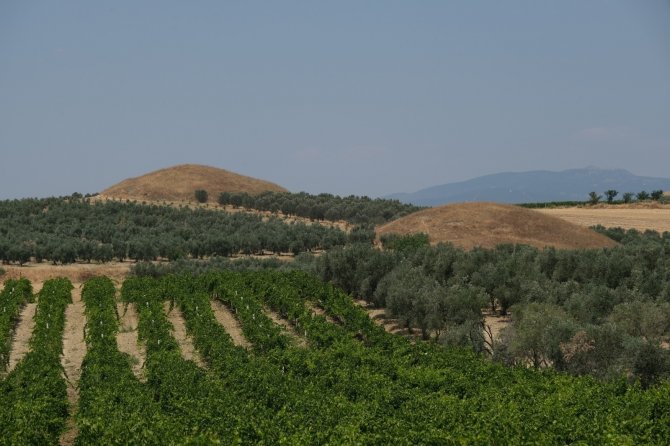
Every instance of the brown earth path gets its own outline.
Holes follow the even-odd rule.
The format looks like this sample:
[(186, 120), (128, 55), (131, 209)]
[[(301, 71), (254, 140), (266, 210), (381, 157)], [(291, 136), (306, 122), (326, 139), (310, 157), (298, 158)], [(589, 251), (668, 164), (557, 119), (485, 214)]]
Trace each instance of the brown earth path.
[(218, 323), (223, 326), (226, 331), (230, 336), (234, 344), (245, 348), (249, 348), (252, 346), (244, 336), (240, 323), (234, 315), (223, 303), (216, 299), (211, 299), (211, 308)]
[(11, 372), (30, 350), (29, 345), (29, 341), (35, 325), (34, 317), (36, 312), (37, 303), (26, 303), (20, 311), (18, 321), (12, 337), (11, 345), (9, 353), (9, 361), (6, 373)]
[(138, 340), (138, 323), (139, 319), (136, 307), (134, 303), (123, 304), (119, 302), (117, 305), (117, 313), (119, 317), (119, 330), (117, 334), (117, 343), (119, 351), (130, 356), (133, 374), (142, 382), (146, 382), (146, 378), (143, 372), (143, 367), (146, 360), (146, 351), (145, 346)]
[(77, 412), (79, 397), (78, 385), (81, 374), (82, 363), (87, 351), (84, 335), (84, 328), (86, 324), (86, 319), (84, 311), (84, 304), (81, 298), (81, 283), (76, 283), (72, 292), (72, 303), (67, 306), (65, 313), (65, 323), (63, 339), (63, 350), (61, 361), (67, 381), (67, 393), (71, 416), (67, 420), (65, 430), (61, 436), (60, 445), (72, 445), (78, 433), (78, 429), (72, 415)]
[(323, 317), (330, 323), (341, 325), (341, 324), (328, 314), (323, 308), (308, 301), (305, 301), (305, 306), (312, 314)]
[(373, 308), (367, 301), (358, 298), (354, 303), (364, 309), (370, 318), (377, 324), (383, 328), (389, 333), (410, 336), (410, 335), (406, 329), (400, 326), (399, 321), (395, 319), (387, 317), (386, 310), (383, 308)]
[[(490, 332), (490, 342), (497, 341), (500, 337), (502, 330), (507, 327), (512, 323), (512, 317), (510, 313), (504, 316), (493, 314), (488, 310), (482, 312), (486, 329), (484, 329)], [(487, 337), (489, 334), (485, 333)]]
[(266, 315), (276, 324), (280, 326), (287, 335), (294, 341), (297, 346), (302, 347), (307, 347), (307, 341), (297, 330), (291, 323), (269, 308), (265, 307), (263, 310)]
[(176, 305), (170, 309), (171, 303), (172, 302), (166, 301), (163, 306), (165, 312), (173, 328), (173, 335), (179, 345), (182, 356), (184, 359), (194, 361), (200, 368), (204, 368), (207, 366), (197, 351), (190, 336), (187, 333), (185, 319), (180, 309)]

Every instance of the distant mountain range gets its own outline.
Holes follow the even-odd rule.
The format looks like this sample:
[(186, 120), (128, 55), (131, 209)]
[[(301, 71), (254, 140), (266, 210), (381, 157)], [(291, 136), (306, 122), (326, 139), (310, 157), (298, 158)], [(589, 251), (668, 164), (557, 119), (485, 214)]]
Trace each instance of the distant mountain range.
[(571, 169), (558, 172), (547, 171), (508, 172), (483, 176), (465, 181), (445, 184), (431, 187), (412, 193), (396, 193), (385, 197), (416, 205), (431, 206), (455, 202), (486, 201), (505, 203), (518, 203), (564, 201), (586, 201), (590, 192), (595, 191), (600, 194), (609, 189), (619, 190), (619, 199), (624, 192), (634, 192), (659, 190), (670, 191), (670, 179), (638, 176), (626, 170), (620, 169), (610, 170), (590, 167), (581, 169)]

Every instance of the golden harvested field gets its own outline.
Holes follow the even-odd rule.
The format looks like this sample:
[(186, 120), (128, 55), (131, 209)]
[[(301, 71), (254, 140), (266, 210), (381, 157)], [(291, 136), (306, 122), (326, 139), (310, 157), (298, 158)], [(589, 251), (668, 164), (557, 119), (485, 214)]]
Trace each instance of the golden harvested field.
[(558, 217), (572, 223), (588, 227), (599, 225), (606, 227), (620, 227), (626, 229), (636, 229), (642, 231), (649, 229), (661, 232), (670, 231), (670, 205), (657, 205), (653, 207), (646, 207), (633, 205), (625, 207), (619, 205), (608, 207), (577, 207), (542, 209), (536, 209), (547, 215)]

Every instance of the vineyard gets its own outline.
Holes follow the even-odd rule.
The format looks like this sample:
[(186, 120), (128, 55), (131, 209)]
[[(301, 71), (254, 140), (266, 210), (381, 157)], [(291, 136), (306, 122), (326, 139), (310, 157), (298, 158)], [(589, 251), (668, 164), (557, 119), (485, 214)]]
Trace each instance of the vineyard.
[[(602, 383), (590, 378), (499, 366), (465, 350), (449, 349), (430, 343), (415, 343), (384, 332), (344, 293), (301, 272), (219, 272), (196, 277), (128, 278), (117, 291), (111, 279), (100, 277), (88, 280), (81, 289), (86, 318), (85, 337), (87, 351), (82, 367), (77, 408), (69, 406), (60, 361), (65, 310), (73, 287), (67, 279), (49, 280), (37, 295), (37, 312), (30, 353), (1, 381), (0, 444), (57, 444), (68, 423), (75, 425), (74, 444), (550, 444), (668, 444), (670, 436), (670, 390), (666, 383), (646, 390), (623, 382)], [(138, 340), (146, 346), (146, 357), (140, 377), (134, 375), (130, 357), (118, 351), (119, 307), (126, 311), (132, 305), (139, 315)], [(7, 345), (19, 307), (33, 296), (30, 282), (7, 281), (0, 297), (3, 310), (0, 322), (2, 346)], [(173, 310), (182, 312), (190, 336), (204, 363), (203, 367), (183, 358), (167, 314)], [(251, 347), (239, 347), (215, 317), (212, 302), (225, 306), (234, 315)], [(276, 323), (271, 315), (284, 321), (286, 327)]]

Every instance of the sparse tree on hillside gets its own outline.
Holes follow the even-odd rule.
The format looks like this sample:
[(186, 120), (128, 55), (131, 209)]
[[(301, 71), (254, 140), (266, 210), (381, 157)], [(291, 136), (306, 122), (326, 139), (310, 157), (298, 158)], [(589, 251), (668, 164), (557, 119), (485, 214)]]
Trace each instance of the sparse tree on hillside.
[(623, 194), (623, 199), (624, 203), (630, 203), (634, 200), (635, 194), (631, 192), (627, 192)]
[(195, 191), (195, 196), (196, 200), (200, 203), (206, 203), (208, 200), (208, 192), (203, 189), (199, 189)]
[(602, 197), (603, 196), (598, 195), (595, 191), (593, 191), (589, 193), (589, 203), (593, 205), (598, 204), (598, 203)]
[(661, 190), (655, 190), (650, 193), (651, 199), (656, 201), (660, 200), (663, 195), (663, 191)]
[(605, 195), (608, 203), (612, 203), (615, 197), (618, 195), (618, 191), (617, 191), (613, 189), (609, 189), (604, 192)]
[(231, 194), (228, 192), (221, 192), (218, 198), (218, 203), (223, 206), (224, 206), (230, 203), (231, 198)]
[(650, 197), (649, 193), (648, 193), (644, 190), (636, 194), (638, 200), (641, 201), (648, 200)]

